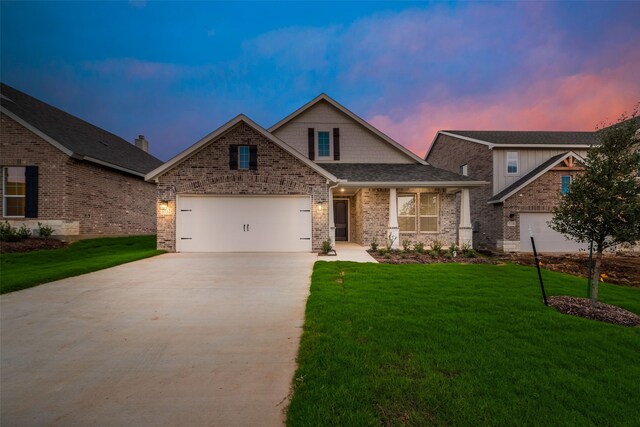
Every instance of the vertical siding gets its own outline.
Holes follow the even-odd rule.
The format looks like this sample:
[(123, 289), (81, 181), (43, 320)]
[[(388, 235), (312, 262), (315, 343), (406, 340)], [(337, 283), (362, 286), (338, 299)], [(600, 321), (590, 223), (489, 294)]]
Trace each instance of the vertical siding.
[[(325, 101), (320, 101), (285, 125), (273, 132), (278, 137), (304, 155), (308, 157), (308, 139), (307, 132), (310, 127), (318, 131), (327, 131), (331, 134), (333, 128), (340, 128), (340, 162), (345, 163), (416, 163), (413, 159), (403, 153), (341, 112)], [(333, 162), (333, 160), (317, 160), (317, 163), (328, 162)], [(333, 144), (333, 136), (330, 140)], [(331, 150), (333, 156), (333, 146)]]

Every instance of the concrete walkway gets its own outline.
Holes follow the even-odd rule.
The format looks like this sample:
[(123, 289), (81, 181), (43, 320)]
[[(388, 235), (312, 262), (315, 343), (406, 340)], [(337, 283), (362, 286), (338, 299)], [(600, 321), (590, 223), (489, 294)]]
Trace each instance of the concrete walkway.
[(318, 257), (318, 260), (331, 261), (346, 261), (379, 263), (372, 256), (367, 253), (367, 248), (355, 243), (345, 242), (336, 242), (335, 247), (337, 256), (322, 256)]
[(1, 296), (1, 331), (0, 424), (4, 426), (56, 425), (101, 426), (272, 426), (281, 425), (294, 369), (312, 267), (317, 257), (313, 254), (167, 254)]

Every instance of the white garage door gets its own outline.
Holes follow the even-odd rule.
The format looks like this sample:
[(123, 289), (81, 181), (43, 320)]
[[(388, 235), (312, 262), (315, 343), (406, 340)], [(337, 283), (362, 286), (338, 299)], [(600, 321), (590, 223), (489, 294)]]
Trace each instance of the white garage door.
[(311, 237), (312, 230), (311, 221), (311, 200), (309, 196), (197, 196), (179, 195), (177, 199), (176, 226), (176, 248), (178, 252), (310, 252), (312, 248)]
[(532, 252), (532, 248), (529, 231), (531, 229), (535, 240), (536, 250), (539, 252), (577, 252), (581, 249), (587, 248), (587, 245), (578, 243), (572, 240), (568, 240), (563, 234), (557, 232), (549, 227), (546, 223), (551, 220), (553, 215), (549, 213), (520, 213), (520, 242), (521, 252)]

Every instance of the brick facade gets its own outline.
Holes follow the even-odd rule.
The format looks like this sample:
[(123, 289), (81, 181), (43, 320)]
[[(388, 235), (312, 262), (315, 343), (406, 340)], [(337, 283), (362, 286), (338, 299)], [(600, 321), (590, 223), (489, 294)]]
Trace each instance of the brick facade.
[[(0, 114), (0, 136), (1, 166), (38, 166), (39, 179), (38, 198), (38, 219), (1, 218), (17, 226), (24, 224), (33, 229), (37, 228), (37, 221), (53, 226), (55, 236), (80, 237), (118, 235), (153, 234), (155, 230), (155, 185), (144, 181), (143, 177), (137, 177), (102, 166), (71, 158), (23, 126), (4, 114)], [(0, 212), (4, 212), (0, 199)]]
[[(314, 251), (320, 250), (322, 241), (328, 239), (328, 185), (324, 177), (272, 142), (244, 122), (241, 122), (220, 137), (207, 145), (158, 177), (157, 199), (158, 248), (175, 252), (175, 228), (176, 224), (175, 203), (177, 194), (244, 195), (310, 195), (312, 200), (312, 247)], [(232, 144), (256, 145), (258, 150), (257, 163), (257, 170), (229, 170), (229, 146)]]
[(467, 164), (469, 176), (477, 180), (490, 182), (486, 186), (470, 189), (470, 207), (471, 221), (474, 226), (473, 242), (476, 249), (495, 248), (497, 240), (502, 238), (501, 233), (502, 228), (500, 225), (503, 214), (501, 205), (490, 205), (486, 202), (493, 196), (492, 182), (493, 178), (493, 153), (487, 146), (467, 141), (446, 135), (439, 135), (436, 145), (432, 147), (427, 160), (430, 164), (436, 167), (458, 173), (462, 165)]

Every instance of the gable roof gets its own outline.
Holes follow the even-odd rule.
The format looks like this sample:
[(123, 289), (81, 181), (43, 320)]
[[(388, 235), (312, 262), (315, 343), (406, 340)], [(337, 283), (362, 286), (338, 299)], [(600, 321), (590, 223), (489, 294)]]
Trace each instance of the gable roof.
[(488, 201), (489, 204), (501, 203), (518, 191), (541, 176), (556, 165), (571, 155), (579, 161), (584, 162), (583, 158), (572, 151), (553, 156), (543, 163), (500, 192), (493, 196)]
[(318, 103), (323, 101), (328, 103), (371, 132), (416, 162), (422, 164), (426, 164), (426, 162), (418, 156), (370, 124), (366, 121), (355, 114), (324, 93), (321, 94), (287, 116), (269, 128), (268, 131), (272, 133), (312, 107)]
[(369, 184), (387, 184), (402, 187), (414, 185), (445, 186), (480, 186), (488, 183), (483, 181), (477, 181), (472, 178), (429, 165), (419, 164), (382, 164), (326, 163), (321, 166), (340, 179), (342, 186), (361, 186)]
[(148, 173), (144, 178), (148, 181), (153, 180), (157, 178), (210, 143), (222, 136), (241, 122), (245, 123), (269, 140), (332, 182), (337, 182), (338, 179), (333, 175), (304, 156), (292, 147), (273, 135), (243, 114), (240, 114), (203, 138), (165, 163)]
[(75, 158), (88, 161), (136, 175), (141, 176), (162, 164), (160, 160), (121, 138), (109, 132), (24, 93), (4, 83), (0, 83), (0, 110), (7, 115), (68, 155)]

